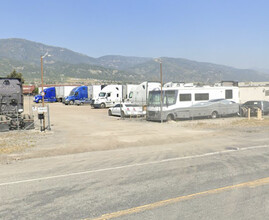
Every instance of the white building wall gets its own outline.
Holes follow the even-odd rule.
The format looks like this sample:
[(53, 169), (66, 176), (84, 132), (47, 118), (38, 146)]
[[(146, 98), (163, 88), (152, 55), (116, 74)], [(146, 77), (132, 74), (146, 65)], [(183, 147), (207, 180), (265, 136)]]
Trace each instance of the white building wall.
[(239, 99), (240, 103), (243, 103), (247, 101), (256, 100), (264, 100), (269, 101), (269, 86), (242, 86), (244, 87), (239, 87)]

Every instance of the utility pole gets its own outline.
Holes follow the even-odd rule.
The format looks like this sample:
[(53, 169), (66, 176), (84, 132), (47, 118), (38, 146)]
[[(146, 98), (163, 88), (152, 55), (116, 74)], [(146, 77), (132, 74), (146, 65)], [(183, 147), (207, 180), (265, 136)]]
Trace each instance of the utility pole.
[(163, 80), (162, 77), (163, 79), (162, 74), (162, 63), (161, 58), (159, 62), (160, 62), (160, 75), (161, 89), (161, 95), (160, 93), (161, 100), (160, 105), (160, 109), (161, 123), (163, 123), (162, 115), (163, 107), (163, 89), (162, 88), (163, 84)]
[[(43, 72), (43, 59), (45, 55), (43, 56), (41, 56), (40, 60), (41, 58), (41, 80), (42, 94), (42, 107), (44, 107), (44, 94), (45, 96), (44, 91), (44, 87)], [(45, 116), (43, 111), (43, 129), (41, 130), (45, 131)]]
[[(45, 105), (44, 104), (44, 98), (45, 94), (44, 91), (44, 87), (43, 72), (43, 58), (45, 58), (47, 56), (52, 56), (47, 53), (49, 52), (46, 52), (43, 56), (42, 55), (40, 59), (41, 61), (41, 82), (42, 86), (41, 84), (42, 90), (42, 107), (43, 109)], [(43, 111), (43, 131), (45, 131), (45, 115)]]

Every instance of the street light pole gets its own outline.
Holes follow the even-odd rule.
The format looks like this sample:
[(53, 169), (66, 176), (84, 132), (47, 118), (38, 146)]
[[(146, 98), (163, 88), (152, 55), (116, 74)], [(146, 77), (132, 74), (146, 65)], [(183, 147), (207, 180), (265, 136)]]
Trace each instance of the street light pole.
[(161, 88), (161, 92), (160, 96), (161, 100), (160, 105), (160, 109), (161, 123), (163, 122), (162, 116), (163, 106), (163, 91), (162, 86), (163, 86), (162, 71), (162, 62), (160, 59), (159, 63), (160, 61), (160, 76)]
[[(45, 97), (44, 88), (43, 71), (43, 58), (45, 58), (47, 56), (52, 56), (47, 53), (49, 52), (47, 52), (42, 56), (40, 57), (41, 63), (41, 79), (42, 95), (42, 107), (46, 106), (44, 104), (44, 95)], [(45, 131), (45, 116), (43, 111), (43, 131)]]
[[(45, 96), (44, 91), (44, 87), (43, 72), (43, 59), (45, 55), (43, 56), (41, 56), (40, 60), (41, 58), (41, 80), (42, 94), (42, 107), (44, 107), (44, 94)], [(45, 131), (45, 116), (43, 111), (43, 131)]]

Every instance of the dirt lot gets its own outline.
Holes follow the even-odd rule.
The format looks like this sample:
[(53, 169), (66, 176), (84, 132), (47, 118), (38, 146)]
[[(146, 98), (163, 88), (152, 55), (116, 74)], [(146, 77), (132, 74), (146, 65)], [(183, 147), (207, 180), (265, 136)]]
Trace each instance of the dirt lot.
[[(155, 122), (148, 122), (142, 119), (127, 119), (123, 120), (116, 117), (108, 117), (106, 109), (92, 109), (88, 106), (66, 106), (60, 103), (51, 103), (50, 106), (52, 130), (41, 133), (38, 129), (30, 131), (18, 131), (14, 132), (0, 133), (0, 157), (2, 164), (15, 159), (50, 156), (111, 149), (142, 146), (155, 146), (167, 144), (182, 144), (189, 149), (196, 148), (201, 150), (202, 145), (204, 150), (212, 150), (213, 147), (222, 146), (223, 143), (233, 145), (244, 144), (252, 142), (261, 142), (268, 136), (269, 126), (269, 118), (259, 121), (255, 119), (248, 120), (244, 118), (232, 117), (234, 118), (220, 118), (215, 120), (209, 119), (180, 121), (160, 124)], [(27, 113), (30, 105), (28, 97), (25, 102), (25, 112)]]

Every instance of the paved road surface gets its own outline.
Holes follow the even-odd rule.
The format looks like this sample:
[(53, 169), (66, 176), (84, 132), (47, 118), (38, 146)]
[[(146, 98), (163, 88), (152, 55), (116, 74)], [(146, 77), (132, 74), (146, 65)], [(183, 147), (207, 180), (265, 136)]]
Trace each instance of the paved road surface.
[(101, 217), (101, 219), (202, 219), (267, 219), (269, 215), (269, 145), (264, 145), (227, 148), (218, 152), (213, 152), (186, 156), (176, 154), (176, 145), (171, 146), (155, 147), (131, 148), (108, 151), (85, 153), (73, 155), (27, 160), (0, 166), (0, 219), (93, 219)]

